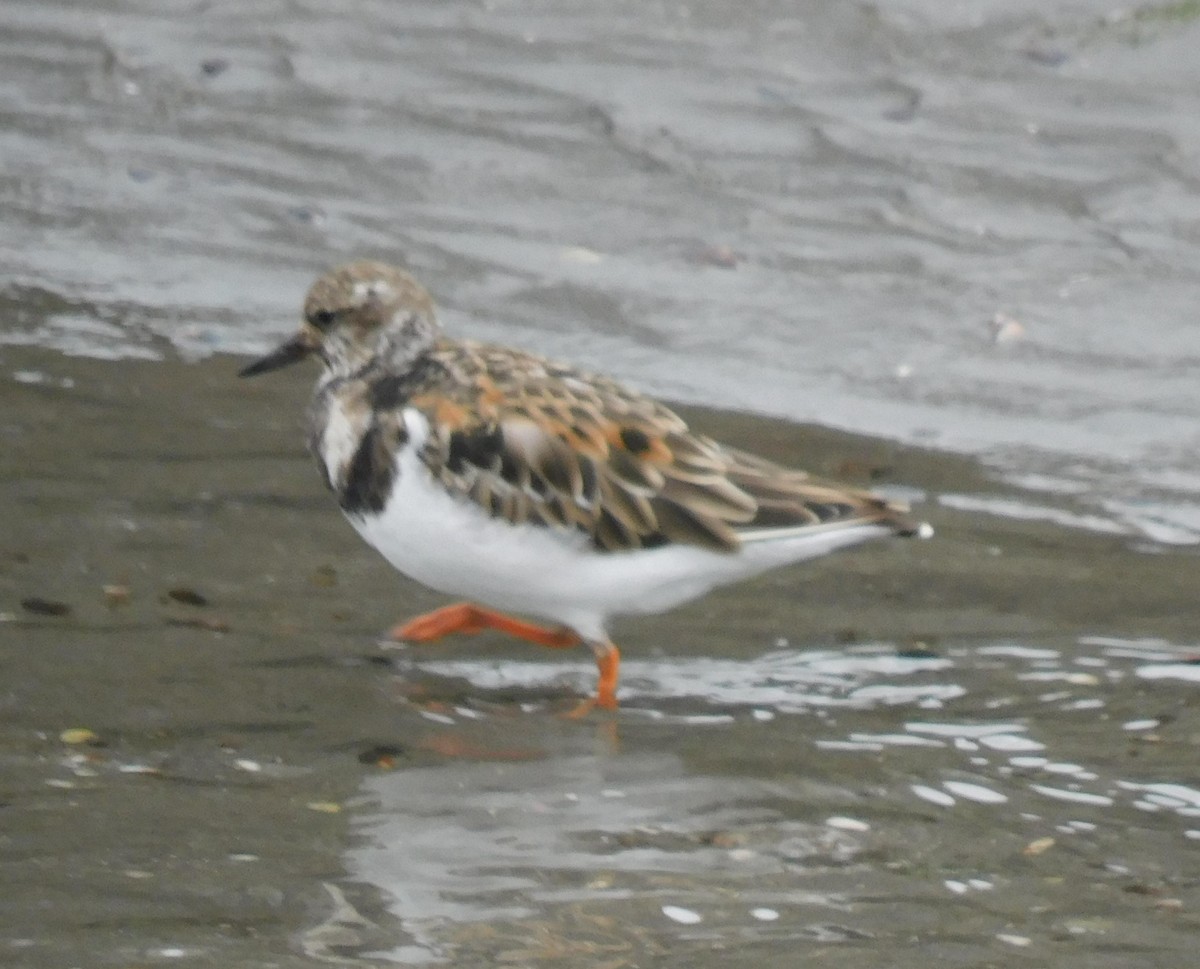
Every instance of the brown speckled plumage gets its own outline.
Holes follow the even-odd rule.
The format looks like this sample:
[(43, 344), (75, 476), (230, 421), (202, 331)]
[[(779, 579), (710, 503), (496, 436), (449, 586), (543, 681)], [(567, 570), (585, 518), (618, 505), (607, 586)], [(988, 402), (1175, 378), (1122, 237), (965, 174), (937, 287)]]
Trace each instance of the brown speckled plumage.
[(732, 449), (690, 431), (682, 418), (665, 406), (616, 382), (518, 351), (463, 341), (441, 340), (428, 351), (423, 380), (414, 383), (404, 404), (425, 413), (433, 430), (421, 451), (422, 462), (447, 489), (469, 498), (506, 521), (582, 530), (599, 551), (623, 551), (677, 542), (731, 552), (757, 530), (852, 521), (894, 522), (900, 530), (908, 526), (900, 509), (868, 493), (824, 483)]

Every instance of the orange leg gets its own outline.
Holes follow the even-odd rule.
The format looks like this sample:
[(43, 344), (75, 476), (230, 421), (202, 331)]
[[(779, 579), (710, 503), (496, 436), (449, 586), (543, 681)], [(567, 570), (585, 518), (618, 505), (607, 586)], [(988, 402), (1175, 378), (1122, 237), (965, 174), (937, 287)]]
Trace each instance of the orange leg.
[(571, 719), (578, 719), (584, 717), (594, 709), (617, 709), (616, 689), (619, 675), (620, 658), (619, 651), (615, 645), (606, 641), (589, 641), (598, 667), (599, 676), (596, 696), (580, 702), (565, 716)]
[(599, 673), (596, 702), (597, 706), (604, 709), (617, 709), (616, 689), (619, 677), (620, 655), (616, 646), (608, 642), (591, 643)]
[(555, 648), (564, 648), (576, 645), (581, 641), (575, 633), (565, 629), (550, 629), (467, 603), (457, 603), (419, 616), (393, 628), (389, 634), (391, 639), (415, 642), (430, 642), (452, 633), (477, 633), (489, 628), (498, 630), (539, 645)]
[[(569, 629), (550, 629), (465, 602), (451, 605), (416, 617), (393, 628), (389, 635), (394, 640), (420, 643), (433, 641), (452, 633), (476, 633), (488, 629), (495, 629), (541, 646), (553, 648), (568, 648), (580, 643), (582, 638)], [(612, 709), (617, 708), (616, 689), (619, 675), (620, 655), (616, 646), (606, 641), (588, 641), (594, 653), (599, 675), (596, 697), (581, 704), (571, 715), (582, 716), (593, 708)]]

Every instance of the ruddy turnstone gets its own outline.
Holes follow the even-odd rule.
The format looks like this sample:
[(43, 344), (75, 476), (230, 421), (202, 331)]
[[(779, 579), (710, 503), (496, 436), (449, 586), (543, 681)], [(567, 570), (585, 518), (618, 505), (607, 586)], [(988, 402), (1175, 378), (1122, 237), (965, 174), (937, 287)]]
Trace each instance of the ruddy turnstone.
[[(309, 412), (309, 446), (327, 483), (353, 527), (398, 570), (437, 591), (469, 599), (397, 625), (390, 634), (397, 640), (425, 642), (453, 633), (498, 629), (543, 646), (559, 648), (587, 643), (600, 670), (595, 706), (615, 708), (620, 653), (607, 634), (612, 616), (661, 612), (728, 583), (883, 535), (927, 535), (900, 504), (770, 463), (690, 431), (684, 420), (666, 406), (613, 380), (519, 350), (445, 337), (427, 291), (407, 272), (378, 262), (360, 261), (333, 270), (316, 281), (305, 299), (303, 321), (297, 335), (240, 372), (248, 378), (316, 355), (323, 364)], [(510, 616), (514, 612), (552, 622), (548, 628)]]

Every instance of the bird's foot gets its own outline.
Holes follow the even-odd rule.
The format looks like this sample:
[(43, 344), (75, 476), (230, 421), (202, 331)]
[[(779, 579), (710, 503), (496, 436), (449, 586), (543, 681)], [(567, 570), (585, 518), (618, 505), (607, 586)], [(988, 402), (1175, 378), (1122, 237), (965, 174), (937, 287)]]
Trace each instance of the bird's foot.
[(563, 716), (568, 719), (582, 719), (594, 710), (617, 710), (616, 688), (619, 676), (620, 654), (616, 646), (606, 641), (590, 641), (589, 645), (594, 653), (599, 674), (596, 696), (581, 701)]

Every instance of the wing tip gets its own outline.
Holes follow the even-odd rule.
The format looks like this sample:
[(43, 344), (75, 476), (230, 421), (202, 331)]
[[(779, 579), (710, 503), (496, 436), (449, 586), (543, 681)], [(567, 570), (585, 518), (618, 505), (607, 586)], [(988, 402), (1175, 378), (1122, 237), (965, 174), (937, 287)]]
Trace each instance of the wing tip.
[(921, 521), (910, 517), (908, 506), (900, 503), (889, 503), (886, 507), (887, 514), (883, 520), (893, 528), (896, 535), (907, 538), (916, 538), (922, 540), (927, 540), (934, 537), (935, 531), (932, 525), (926, 521)]
[(918, 522), (910, 520), (896, 523), (896, 534), (901, 537), (914, 538), (921, 540), (928, 540), (934, 537), (935, 531), (930, 523), (923, 521)]

